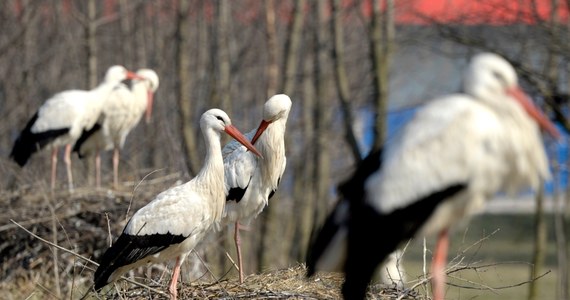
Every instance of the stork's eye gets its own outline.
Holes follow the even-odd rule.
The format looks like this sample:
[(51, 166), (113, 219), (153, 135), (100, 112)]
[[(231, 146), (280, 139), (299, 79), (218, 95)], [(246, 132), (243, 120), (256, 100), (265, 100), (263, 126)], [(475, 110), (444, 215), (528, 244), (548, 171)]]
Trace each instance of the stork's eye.
[(216, 116), (216, 118), (224, 123), (225, 123), (225, 122), (221, 116)]
[(494, 76), (503, 86), (507, 86), (507, 82), (504, 76), (500, 73), (496, 71), (492, 71), (493, 78)]

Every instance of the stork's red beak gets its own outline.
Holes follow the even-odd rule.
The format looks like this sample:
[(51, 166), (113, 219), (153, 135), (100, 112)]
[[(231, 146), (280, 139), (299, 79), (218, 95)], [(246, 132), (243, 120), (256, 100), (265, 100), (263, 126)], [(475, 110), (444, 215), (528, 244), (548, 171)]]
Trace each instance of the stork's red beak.
[(150, 123), (152, 113), (153, 99), (153, 92), (149, 90), (147, 93), (147, 99), (146, 116), (146, 122), (147, 124)]
[(126, 78), (129, 79), (138, 79), (140, 80), (145, 79), (139, 75), (136, 74), (136, 73), (129, 71), (127, 71), (127, 75)]
[(542, 129), (546, 131), (552, 136), (557, 139), (560, 138), (560, 134), (552, 122), (545, 116), (543, 112), (536, 107), (530, 99), (519, 87), (515, 87), (508, 91), (507, 93), (515, 99), (524, 109), (538, 124)]
[(252, 152), (258, 156), (258, 157), (263, 158), (263, 157), (260, 152), (256, 149), (238, 129), (232, 125), (226, 125), (224, 131), (229, 135), (239, 142)]
[(257, 140), (261, 135), (267, 128), (271, 122), (263, 120), (262, 120), (251, 142), (253, 144), (255, 144)]

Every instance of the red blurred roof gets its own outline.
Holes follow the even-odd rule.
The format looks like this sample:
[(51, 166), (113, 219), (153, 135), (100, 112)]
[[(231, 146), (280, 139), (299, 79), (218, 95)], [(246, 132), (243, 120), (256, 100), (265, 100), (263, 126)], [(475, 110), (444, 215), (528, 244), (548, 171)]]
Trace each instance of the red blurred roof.
[[(435, 22), (440, 23), (450, 23), (470, 25), (486, 24), (491, 25), (530, 24), (536, 24), (543, 21), (551, 19), (551, 0), (395, 0), (396, 6), (395, 12), (396, 16), (396, 22), (399, 24), (408, 24), (427, 25)], [(553, 17), (562, 22), (568, 22), (568, 10), (567, 1), (557, 1), (560, 3)]]

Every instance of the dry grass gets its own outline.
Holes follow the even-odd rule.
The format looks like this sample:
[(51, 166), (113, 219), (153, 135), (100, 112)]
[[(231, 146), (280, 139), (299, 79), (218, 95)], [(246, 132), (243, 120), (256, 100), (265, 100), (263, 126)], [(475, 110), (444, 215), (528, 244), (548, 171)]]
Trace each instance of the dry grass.
[[(179, 283), (179, 299), (341, 299), (340, 288), (344, 278), (339, 273), (320, 273), (309, 279), (305, 277), (306, 271), (304, 265), (299, 264), (290, 268), (275, 270), (248, 276), (241, 285), (236, 278), (220, 280), (214, 283)], [(378, 285), (370, 286), (367, 299), (425, 299), (414, 291), (401, 291), (394, 286)], [(159, 294), (144, 287), (130, 285), (126, 290), (112, 289), (103, 296), (107, 299), (148, 299), (163, 298), (165, 294)], [(151, 288), (167, 291), (167, 279), (160, 284), (155, 284)]]
[[(174, 184), (175, 176), (140, 185), (136, 189), (132, 186), (120, 191), (101, 189), (77, 189), (72, 193), (65, 191), (52, 192), (48, 189), (31, 187), (9, 192), (0, 192), (0, 210), (4, 212), (0, 217), (0, 291), (4, 299), (77, 299), (85, 295), (90, 287), (95, 265), (83, 258), (99, 257), (108, 246), (110, 233), (121, 232), (128, 216), (149, 201), (158, 192)], [(332, 273), (321, 273), (310, 279), (305, 278), (305, 268), (301, 263), (289, 268), (267, 271), (261, 274), (249, 275), (243, 284), (239, 284), (237, 278), (199, 280), (179, 283), (179, 299), (339, 299), (343, 279), (341, 275)], [(100, 294), (91, 293), (88, 298), (99, 299), (162, 299), (166, 297), (169, 275), (167, 267), (158, 266), (151, 268), (143, 268), (135, 273), (137, 280), (149, 286), (144, 287), (121, 280), (114, 286), (107, 288)], [(399, 291), (393, 286), (373, 285), (370, 290), (369, 299), (424, 299), (414, 291)], [(17, 226), (12, 220), (25, 227), (30, 233)], [(208, 273), (204, 278), (216, 278), (213, 274)], [(50, 243), (63, 247), (58, 249), (48, 244)]]

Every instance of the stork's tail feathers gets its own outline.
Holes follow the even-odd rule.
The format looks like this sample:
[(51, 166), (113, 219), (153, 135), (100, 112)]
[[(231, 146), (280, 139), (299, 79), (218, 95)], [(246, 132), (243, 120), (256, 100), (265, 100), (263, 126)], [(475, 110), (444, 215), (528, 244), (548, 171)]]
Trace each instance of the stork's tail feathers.
[(99, 266), (95, 272), (94, 277), (94, 288), (97, 292), (110, 282), (110, 278), (113, 273), (121, 266), (118, 262), (121, 258), (127, 249), (129, 244), (126, 238), (122, 234), (113, 245), (105, 251), (99, 262)]
[(114, 274), (119, 268), (133, 264), (146, 257), (157, 253), (167, 248), (171, 245), (180, 243), (184, 241), (186, 237), (179, 235), (174, 235), (169, 233), (165, 234), (131, 235), (123, 233), (117, 240), (103, 255), (100, 260), (100, 264), (94, 275), (94, 287), (97, 292), (106, 285), (123, 274)]
[(37, 133), (33, 133), (31, 129), (38, 117), (37, 112), (30, 120), (17, 138), (11, 151), (10, 156), (19, 166), (24, 166), (32, 155), (43, 148), (59, 136), (66, 134), (69, 130), (69, 128), (56, 129)]

